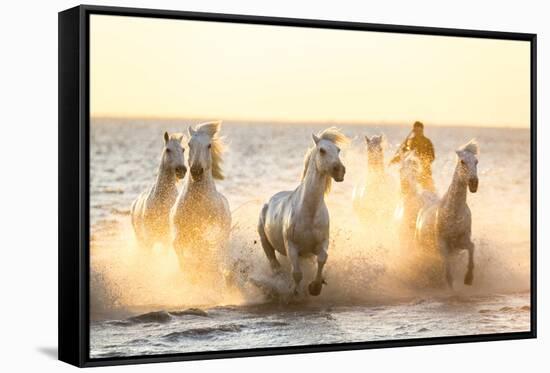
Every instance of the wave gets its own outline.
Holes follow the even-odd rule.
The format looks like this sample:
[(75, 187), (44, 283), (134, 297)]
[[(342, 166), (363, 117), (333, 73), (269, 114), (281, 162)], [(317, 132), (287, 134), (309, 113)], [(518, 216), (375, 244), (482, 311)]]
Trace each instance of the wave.
[(486, 314), (510, 313), (517, 313), (530, 312), (532, 308), (528, 305), (523, 305), (525, 306), (519, 306), (515, 307), (509, 306), (505, 306), (498, 309), (482, 309), (478, 311), (479, 313)]
[(239, 332), (243, 330), (244, 326), (239, 324), (227, 324), (223, 325), (209, 327), (200, 327), (188, 329), (183, 331), (173, 332), (167, 334), (162, 336), (162, 339), (172, 342), (176, 342), (182, 339), (189, 338), (209, 338), (219, 336), (220, 334), (233, 333)]
[(209, 313), (206, 311), (202, 309), (198, 308), (191, 308), (180, 311), (171, 311), (170, 314), (174, 316), (193, 316), (208, 317)]
[(172, 318), (171, 314), (165, 311), (158, 311), (156, 312), (151, 312), (136, 316), (127, 319), (128, 322), (133, 323), (164, 323), (169, 322)]

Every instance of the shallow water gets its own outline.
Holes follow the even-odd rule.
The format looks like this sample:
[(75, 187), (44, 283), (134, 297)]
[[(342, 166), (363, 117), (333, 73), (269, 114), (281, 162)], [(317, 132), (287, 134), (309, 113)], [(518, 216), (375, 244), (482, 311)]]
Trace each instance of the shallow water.
[[(351, 197), (354, 186), (363, 185), (367, 172), (363, 135), (384, 132), (388, 139), (386, 161), (408, 132), (408, 128), (393, 126), (342, 126), (343, 131), (355, 140), (341, 154), (347, 169), (345, 181), (334, 185), (326, 200), (331, 216), (331, 242), (325, 274), (328, 284), (317, 299), (301, 294), (295, 298), (289, 294), (288, 275), (272, 276), (259, 243), (255, 227), (262, 203), (277, 191), (293, 189), (299, 181), (304, 153), (311, 143), (311, 132), (323, 129), (327, 125), (224, 123), (222, 131), (228, 145), (224, 166), (226, 180), (217, 182), (218, 189), (229, 199), (233, 217), (232, 239), (213, 265), (222, 276), (210, 276), (205, 268), (197, 268), (198, 280), (180, 272), (172, 249), (159, 246), (146, 254), (139, 249), (129, 223), (129, 207), (133, 199), (153, 180), (158, 164), (164, 131), (185, 131), (190, 121), (153, 121), (93, 119), (91, 129), (91, 318), (91, 357), (99, 357), (264, 347), (522, 331), (530, 330), (529, 293), (529, 182), (529, 130), (433, 127), (425, 130), (437, 149), (433, 175), (440, 195), (447, 189), (455, 166), (454, 150), (474, 136), (478, 139), (481, 149), (478, 173), (480, 179), (479, 192), (467, 197), (472, 212), (476, 267), (473, 287), (461, 285), (466, 256), (458, 256), (454, 270), (456, 278), (455, 292), (446, 291), (439, 281), (436, 259), (403, 249), (396, 237), (396, 225), (392, 218), (382, 221), (359, 220), (352, 211)], [(304, 259), (305, 284), (309, 283), (314, 266)], [(397, 201), (390, 191), (381, 200), (393, 208)], [(389, 168), (388, 172), (396, 187), (397, 170)], [(181, 312), (194, 307), (204, 311)]]
[(159, 311), (120, 321), (99, 321), (92, 324), (92, 357), (104, 357), (151, 354), (290, 346), (418, 338), (457, 335), (469, 335), (502, 332), (525, 331), (530, 317), (529, 298), (528, 294), (509, 294), (503, 295), (463, 297), (457, 296), (427, 300), (422, 298), (396, 304), (373, 306), (321, 306), (309, 304), (291, 305), (274, 305), (227, 307), (215, 307), (199, 313), (180, 311), (169, 312)]

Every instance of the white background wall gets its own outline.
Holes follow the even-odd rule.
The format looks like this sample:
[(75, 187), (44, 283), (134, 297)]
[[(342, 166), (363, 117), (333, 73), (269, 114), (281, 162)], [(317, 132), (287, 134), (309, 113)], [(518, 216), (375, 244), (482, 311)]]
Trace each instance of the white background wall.
[[(56, 361), (57, 331), (57, 12), (78, 4), (74, 1), (12, 1), (3, 1), (0, 13), (0, 93), (0, 224), (0, 370), (7, 372), (32, 369), (40, 372), (71, 369), (68, 365)], [(182, 371), (218, 372), (222, 370), (259, 371), (265, 372), (278, 371), (386, 371), (459, 372), (495, 371), (499, 372), (548, 371), (550, 364), (548, 285), (550, 269), (549, 256), (546, 251), (550, 242), (548, 217), (549, 199), (544, 190), (548, 190), (550, 151), (544, 149), (544, 144), (550, 142), (550, 105), (549, 80), (550, 56), (550, 12), (547, 8), (548, 1), (422, 1), (344, 1), (316, 2), (275, 0), (269, 1), (223, 0), (151, 1), (91, 1), (96, 4), (322, 19), (412, 25), (435, 26), (538, 33), (538, 124), (538, 142), (541, 146), (538, 153), (539, 225), (538, 245), (539, 317), (539, 339), (533, 340), (497, 342), (270, 357), (135, 366), (112, 368), (118, 371)]]

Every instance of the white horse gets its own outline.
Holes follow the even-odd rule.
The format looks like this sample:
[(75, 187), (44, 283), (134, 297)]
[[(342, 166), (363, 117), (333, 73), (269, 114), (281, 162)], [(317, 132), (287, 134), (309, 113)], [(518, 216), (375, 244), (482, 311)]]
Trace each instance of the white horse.
[(189, 126), (189, 160), (190, 176), (187, 177), (186, 182), (172, 210), (172, 221), (174, 228), (174, 240), (173, 244), (182, 269), (185, 261), (185, 254), (189, 258), (197, 257), (209, 250), (219, 247), (228, 241), (231, 223), (231, 216), (227, 199), (217, 191), (214, 179), (223, 179), (224, 176), (221, 169), (223, 146), (219, 133), (221, 121), (202, 123), (194, 129)]
[(478, 162), (479, 148), (476, 140), (472, 140), (457, 150), (457, 162), (451, 185), (446, 193), (439, 202), (424, 209), (419, 213), (416, 230), (417, 243), (425, 247), (436, 247), (444, 259), (446, 281), (449, 287), (453, 288), (453, 279), (451, 269), (451, 258), (463, 250), (468, 250), (468, 260), (467, 271), (464, 278), (464, 284), (471, 285), (473, 281), (474, 259), (474, 245), (471, 239), (471, 227), (472, 223), (471, 212), (467, 204), (467, 188), (474, 194), (478, 188), (477, 166)]
[(303, 276), (298, 257), (313, 255), (317, 256), (317, 273), (315, 279), (308, 285), (309, 294), (316, 296), (320, 294), (324, 280), (322, 276), (322, 272), (328, 256), (329, 236), (329, 214), (324, 199), (325, 194), (329, 192), (332, 179), (338, 182), (344, 181), (345, 168), (339, 157), (340, 150), (338, 146), (349, 141), (338, 129), (332, 127), (323, 131), (317, 135), (313, 134), (314, 146), (306, 153), (301, 184), (293, 191), (283, 191), (276, 194), (263, 206), (259, 219), (258, 230), (263, 248), (272, 268), (277, 273), (280, 269), (280, 264), (277, 259), (275, 251), (289, 257), (294, 284), (293, 291), (296, 295)]
[(182, 146), (183, 134), (169, 134), (165, 131), (164, 136), (164, 148), (162, 152), (161, 160), (156, 179), (152, 186), (140, 194), (131, 206), (131, 218), (133, 227), (139, 242), (143, 247), (150, 248), (156, 242), (166, 243), (170, 235), (170, 227), (169, 222), (170, 210), (176, 200), (178, 193), (176, 184), (178, 179), (183, 179), (187, 170), (185, 166), (184, 155), (184, 149)]
[(400, 198), (398, 206), (395, 213), (395, 217), (398, 221), (399, 227), (399, 235), (402, 246), (408, 246), (408, 242), (414, 242), (414, 238), (417, 216), (424, 203), (418, 184), (418, 178), (420, 171), (420, 162), (413, 152), (402, 155), (401, 160), (399, 173), (400, 181)]
[(391, 217), (393, 194), (394, 189), (389, 176), (386, 172), (384, 164), (384, 149), (385, 139), (383, 135), (377, 135), (369, 137), (365, 135), (365, 139), (367, 146), (367, 161), (368, 169), (365, 183), (358, 184), (354, 188), (352, 194), (353, 207), (356, 214), (361, 218), (365, 220), (382, 222)]

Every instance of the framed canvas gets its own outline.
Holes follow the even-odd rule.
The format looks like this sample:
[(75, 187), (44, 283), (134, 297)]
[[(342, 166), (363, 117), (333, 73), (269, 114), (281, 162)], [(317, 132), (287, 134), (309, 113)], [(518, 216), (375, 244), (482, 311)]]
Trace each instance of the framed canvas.
[(79, 6), (59, 13), (59, 360), (82, 367), (108, 365), (532, 338), (536, 337), (536, 34), (516, 33), (94, 6)]

